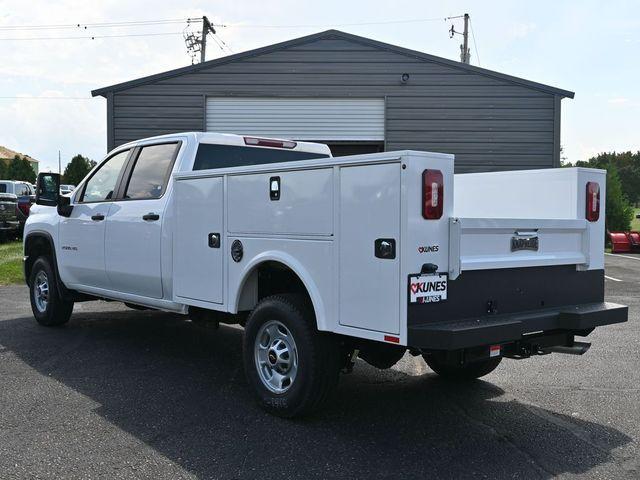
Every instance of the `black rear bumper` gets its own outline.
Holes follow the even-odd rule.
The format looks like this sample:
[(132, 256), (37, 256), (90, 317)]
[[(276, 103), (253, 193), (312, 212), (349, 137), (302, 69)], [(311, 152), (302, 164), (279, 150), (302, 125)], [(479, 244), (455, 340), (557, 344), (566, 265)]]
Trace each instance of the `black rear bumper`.
[(558, 332), (579, 335), (588, 335), (595, 327), (624, 322), (628, 319), (628, 307), (608, 302), (598, 302), (498, 315), (491, 315), (441, 322), (432, 322), (420, 324), (409, 324), (408, 329), (408, 345), (413, 348), (428, 350), (456, 350), (487, 345), (504, 344), (522, 340), (529, 334), (540, 332)]

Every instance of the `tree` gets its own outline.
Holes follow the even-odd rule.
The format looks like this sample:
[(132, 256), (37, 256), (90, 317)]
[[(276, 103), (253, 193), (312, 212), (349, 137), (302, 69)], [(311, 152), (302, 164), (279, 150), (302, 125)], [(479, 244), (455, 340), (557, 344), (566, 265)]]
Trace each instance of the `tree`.
[(6, 174), (7, 164), (5, 159), (0, 159), (0, 180), (3, 179), (7, 179)]
[(81, 181), (89, 172), (95, 164), (93, 161), (77, 153), (70, 161), (65, 168), (63, 176), (63, 183), (65, 184), (78, 185)]
[(26, 158), (15, 155), (5, 167), (4, 171), (2, 176), (9, 180), (24, 181), (31, 183), (35, 183), (36, 175), (30, 163)]
[(595, 168), (608, 169), (609, 165), (614, 165), (618, 172), (622, 187), (622, 190), (628, 201), (636, 205), (640, 202), (640, 151), (635, 153), (629, 151), (618, 153), (614, 152), (606, 153), (602, 153), (585, 161), (580, 161), (576, 162), (575, 166)]
[(626, 231), (630, 230), (631, 222), (634, 214), (634, 210), (628, 201), (623, 191), (621, 179), (616, 166), (612, 164), (607, 167), (606, 198), (606, 229), (612, 231)]

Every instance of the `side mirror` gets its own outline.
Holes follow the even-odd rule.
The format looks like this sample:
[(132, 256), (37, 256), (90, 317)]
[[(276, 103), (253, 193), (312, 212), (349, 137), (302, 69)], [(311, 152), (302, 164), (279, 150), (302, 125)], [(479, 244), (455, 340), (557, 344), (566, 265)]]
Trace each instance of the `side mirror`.
[(70, 197), (67, 197), (60, 195), (60, 175), (55, 173), (40, 173), (37, 179), (35, 201), (37, 205), (56, 206), (58, 214), (65, 217), (69, 217), (73, 209)]
[(59, 204), (60, 192), (60, 175), (55, 173), (39, 173), (37, 178), (36, 189), (35, 203), (39, 205), (52, 206), (56, 206)]

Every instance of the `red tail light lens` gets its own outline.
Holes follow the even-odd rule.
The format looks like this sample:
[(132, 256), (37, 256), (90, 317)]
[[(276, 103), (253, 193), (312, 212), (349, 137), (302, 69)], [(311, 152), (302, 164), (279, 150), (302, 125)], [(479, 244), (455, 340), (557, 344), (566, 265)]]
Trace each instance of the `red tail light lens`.
[(260, 138), (252, 137), (244, 137), (244, 141), (246, 145), (259, 146), (279, 148), (291, 149), (296, 148), (297, 142), (291, 141), (285, 141), (269, 139)]
[(30, 212), (30, 203), (20, 203), (19, 202), (18, 207), (22, 212), (25, 216), (28, 216)]
[(443, 176), (441, 171), (428, 169), (424, 171), (422, 177), (422, 191), (423, 195), (422, 202), (422, 214), (424, 219), (438, 219), (442, 217), (444, 199)]
[(586, 186), (586, 212), (585, 217), (588, 221), (593, 222), (598, 221), (600, 212), (600, 190), (598, 182), (588, 182)]

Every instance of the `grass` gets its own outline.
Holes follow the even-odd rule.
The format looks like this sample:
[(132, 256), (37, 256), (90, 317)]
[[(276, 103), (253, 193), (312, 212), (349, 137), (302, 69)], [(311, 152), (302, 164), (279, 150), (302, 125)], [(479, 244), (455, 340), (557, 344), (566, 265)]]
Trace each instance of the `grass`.
[(0, 243), (0, 286), (15, 283), (22, 283), (23, 281), (22, 259), (23, 253), (21, 241), (12, 241), (7, 243)]
[(635, 208), (634, 211), (634, 216), (631, 225), (631, 230), (634, 231), (640, 231), (640, 219), (636, 218), (636, 215), (640, 214), (640, 208)]

